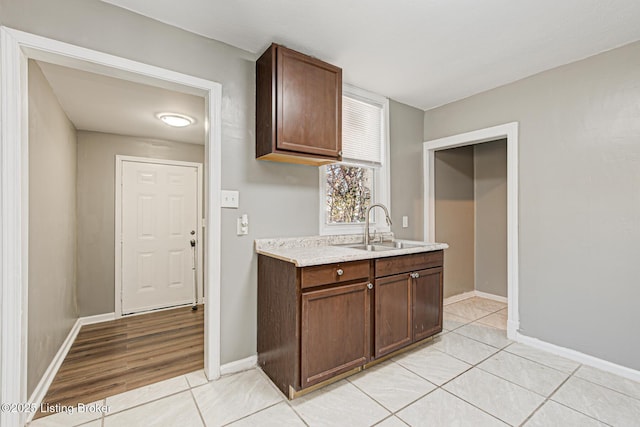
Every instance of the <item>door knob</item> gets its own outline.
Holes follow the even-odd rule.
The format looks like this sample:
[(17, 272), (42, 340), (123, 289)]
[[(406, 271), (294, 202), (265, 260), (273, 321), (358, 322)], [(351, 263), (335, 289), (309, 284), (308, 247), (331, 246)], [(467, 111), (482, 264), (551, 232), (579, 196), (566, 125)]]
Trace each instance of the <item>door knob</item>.
[(374, 285), (372, 283), (368, 283), (367, 286), (368, 289), (373, 289)]

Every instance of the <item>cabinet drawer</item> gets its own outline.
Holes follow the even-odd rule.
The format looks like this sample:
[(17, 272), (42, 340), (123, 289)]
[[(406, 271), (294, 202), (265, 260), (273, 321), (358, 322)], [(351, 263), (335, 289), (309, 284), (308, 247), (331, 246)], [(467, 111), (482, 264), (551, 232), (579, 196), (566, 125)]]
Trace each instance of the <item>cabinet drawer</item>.
[(322, 285), (345, 282), (358, 279), (367, 279), (369, 276), (369, 260), (357, 261), (324, 265), (301, 268), (301, 289)]
[(439, 251), (419, 253), (411, 255), (407, 255), (377, 259), (375, 261), (375, 277), (383, 277), (391, 275), (431, 268), (443, 266), (443, 250)]

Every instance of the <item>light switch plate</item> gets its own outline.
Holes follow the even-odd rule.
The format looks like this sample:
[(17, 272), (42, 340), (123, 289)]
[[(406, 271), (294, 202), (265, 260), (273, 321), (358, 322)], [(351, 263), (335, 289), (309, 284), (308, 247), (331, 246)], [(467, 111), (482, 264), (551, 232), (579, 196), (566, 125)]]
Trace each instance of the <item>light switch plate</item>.
[(239, 236), (243, 235), (247, 235), (249, 231), (249, 224), (248, 215), (244, 213), (241, 217), (237, 218), (237, 235)]
[(221, 208), (239, 208), (239, 191), (227, 190), (221, 190)]
[(408, 223), (408, 216), (403, 216), (402, 219), (402, 227), (404, 228), (408, 228), (409, 224)]

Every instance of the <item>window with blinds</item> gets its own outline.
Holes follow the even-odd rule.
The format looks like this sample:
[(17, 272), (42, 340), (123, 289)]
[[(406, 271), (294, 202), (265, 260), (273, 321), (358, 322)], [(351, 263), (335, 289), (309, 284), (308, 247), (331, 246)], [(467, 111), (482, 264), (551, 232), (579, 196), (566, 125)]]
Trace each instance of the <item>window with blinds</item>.
[[(343, 154), (343, 162), (321, 167), (320, 181), (321, 187), (321, 201), (320, 230), (321, 234), (362, 233), (362, 225), (365, 221), (366, 210), (372, 203), (381, 202), (388, 205), (388, 165), (385, 161), (388, 142), (388, 99), (344, 84), (343, 89), (342, 150)], [(386, 224), (376, 224), (372, 213), (372, 225), (385, 230)]]
[(343, 159), (350, 161), (363, 162), (380, 166), (382, 162), (383, 124), (383, 106), (344, 95), (343, 100), (343, 127), (342, 131)]

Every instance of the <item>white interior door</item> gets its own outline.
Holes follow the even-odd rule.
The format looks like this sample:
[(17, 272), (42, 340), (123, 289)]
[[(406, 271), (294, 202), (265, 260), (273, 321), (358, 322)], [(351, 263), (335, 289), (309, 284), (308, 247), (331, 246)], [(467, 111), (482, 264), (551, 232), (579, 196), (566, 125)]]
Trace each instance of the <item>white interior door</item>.
[(122, 196), (121, 204), (122, 256), (121, 264), (122, 300), (122, 314), (126, 314), (191, 303), (194, 299), (193, 251), (190, 243), (191, 239), (197, 239), (198, 210), (198, 167), (170, 165), (132, 161), (123, 161), (121, 170)]

